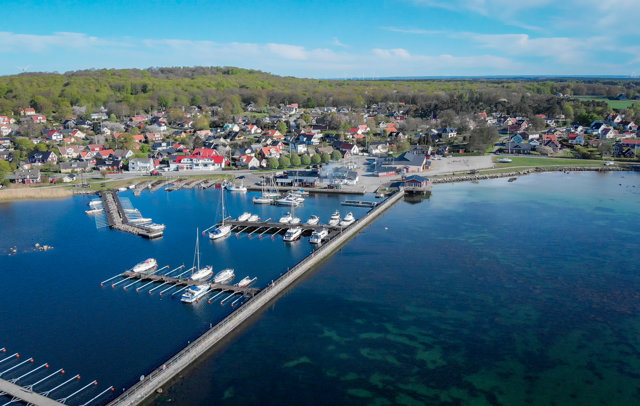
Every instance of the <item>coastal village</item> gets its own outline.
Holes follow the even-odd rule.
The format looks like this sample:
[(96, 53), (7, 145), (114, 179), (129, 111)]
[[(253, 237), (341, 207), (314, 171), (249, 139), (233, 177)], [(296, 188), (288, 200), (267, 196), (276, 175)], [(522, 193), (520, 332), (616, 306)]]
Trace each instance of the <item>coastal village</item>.
[[(363, 108), (337, 107), (332, 106), (305, 108), (296, 103), (270, 107), (259, 111), (251, 104), (244, 106), (244, 114), (235, 115), (230, 122), (219, 122), (219, 106), (185, 106), (117, 118), (115, 106), (102, 107), (90, 112), (86, 107), (74, 106), (72, 115), (63, 120), (52, 120), (32, 107), (21, 108), (13, 114), (0, 116), (0, 162), (5, 161), (5, 187), (10, 182), (17, 184), (77, 183), (82, 173), (105, 177), (110, 174), (129, 173), (159, 175), (164, 173), (197, 174), (234, 169), (308, 169), (305, 186), (316, 186), (319, 181), (335, 187), (357, 184), (359, 175), (348, 163), (352, 156), (371, 156), (369, 171), (377, 177), (426, 171), (441, 157), (453, 154), (478, 154), (472, 149), (474, 129), (489, 129), (496, 134), (481, 146), (485, 153), (519, 154), (571, 158), (636, 159), (640, 143), (637, 124), (614, 112), (583, 125), (567, 119), (562, 113), (554, 117), (539, 113), (528, 117), (491, 112), (483, 112), (457, 117), (434, 115), (427, 120), (410, 115), (416, 108), (405, 102), (376, 104)], [(318, 169), (329, 162), (341, 162), (329, 173)]]

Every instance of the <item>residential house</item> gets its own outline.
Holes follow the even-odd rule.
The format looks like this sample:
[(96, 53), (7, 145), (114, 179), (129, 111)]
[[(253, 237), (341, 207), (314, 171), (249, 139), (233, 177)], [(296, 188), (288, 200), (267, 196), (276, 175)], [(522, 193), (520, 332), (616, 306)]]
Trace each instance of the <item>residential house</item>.
[(605, 119), (605, 123), (612, 125), (616, 125), (622, 122), (622, 116), (616, 113), (610, 113)]
[(0, 116), (0, 124), (12, 124), (16, 122), (16, 120), (7, 116)]
[(34, 108), (19, 108), (18, 110), (20, 115), (23, 116), (31, 116), (36, 114), (36, 112)]
[(68, 137), (72, 137), (78, 139), (83, 139), (87, 136), (86, 135), (85, 133), (77, 129), (63, 129), (59, 131), (65, 138)]
[(8, 162), (12, 162), (14, 158), (13, 153), (13, 151), (4, 150), (0, 150), (0, 160), (3, 160)]
[(44, 130), (44, 135), (47, 140), (54, 142), (58, 142), (62, 141), (64, 137), (62, 133), (57, 130), (54, 129), (50, 130)]
[(259, 127), (253, 124), (249, 124), (244, 127), (244, 131), (249, 134), (252, 135), (256, 134), (260, 134), (262, 131)]
[(78, 158), (79, 157), (81, 152), (84, 148), (83, 146), (75, 145), (71, 145), (67, 146), (62, 146), (58, 147), (59, 152), (61, 158), (72, 159)]
[(104, 149), (104, 145), (102, 144), (90, 144), (88, 145), (89, 151), (96, 152), (97, 152)]
[(58, 160), (57, 155), (52, 151), (47, 151), (43, 152), (39, 151), (33, 151), (28, 154), (28, 162), (33, 165), (43, 165), (49, 163), (56, 164)]
[(22, 169), (14, 172), (9, 178), (16, 183), (30, 184), (41, 183), (41, 174), (39, 169)]
[(559, 151), (561, 148), (561, 144), (556, 140), (552, 139), (548, 139), (543, 142), (543, 145), (550, 148), (555, 152)]
[(292, 151), (297, 153), (298, 154), (304, 154), (307, 152), (308, 148), (307, 149), (307, 144), (303, 143), (292, 143), (291, 145), (291, 149)]
[[(533, 146), (529, 143), (522, 143), (508, 142), (502, 147), (502, 151), (512, 154), (528, 154), (532, 152)], [(556, 141), (550, 140), (546, 142), (558, 142)]]
[(370, 143), (368, 147), (368, 153), (372, 155), (387, 155), (389, 150), (389, 146), (388, 143)]
[(344, 154), (347, 154), (350, 156), (359, 154), (359, 149), (357, 145), (349, 143), (337, 141), (333, 143), (334, 150), (335, 149), (336, 149), (340, 151), (343, 155), (344, 157), (348, 156)]
[(46, 116), (39, 114), (35, 114), (37, 115), (31, 115), (30, 118), (34, 123), (46, 123), (47, 121), (47, 120)]
[(236, 165), (239, 167), (250, 169), (254, 168), (258, 168), (260, 165), (260, 160), (255, 157), (256, 156), (246, 155), (241, 155), (236, 162)]
[(274, 139), (280, 139), (278, 140), (284, 139), (284, 135), (282, 134), (277, 130), (267, 130), (262, 133), (262, 136)]
[(103, 158), (97, 158), (95, 166), (100, 171), (106, 170), (107, 171), (120, 171), (123, 165), (122, 159), (114, 155), (110, 155)]
[(266, 159), (273, 158), (280, 158), (281, 154), (280, 148), (276, 146), (267, 146), (261, 148), (259, 154), (262, 158)]
[(104, 158), (114, 155), (114, 150), (110, 149), (102, 149), (96, 153), (96, 156), (99, 158)]
[(232, 123), (226, 123), (223, 128), (224, 131), (234, 132), (238, 132), (240, 131), (240, 127), (238, 124)]
[(131, 172), (149, 172), (155, 170), (155, 165), (153, 159), (149, 158), (133, 158), (129, 160), (128, 170)]
[(2, 137), (1, 139), (0, 137), (0, 149), (8, 149), (12, 148), (12, 143), (10, 138), (6, 137)]
[(404, 181), (404, 185), (407, 190), (421, 190), (425, 189), (429, 187), (431, 183), (428, 178), (417, 175), (412, 175), (405, 178)]
[(223, 155), (198, 155), (194, 154), (187, 156), (179, 156), (170, 162), (170, 169), (173, 171), (198, 170), (218, 170), (224, 168), (227, 162)]
[(0, 124), (0, 136), (4, 136), (3, 137), (10, 135), (12, 133), (12, 129), (10, 125), (8, 124)]
[(584, 145), (585, 142), (584, 135), (581, 134), (571, 133), (568, 136), (568, 140), (570, 144), (575, 145)]
[(90, 114), (90, 119), (93, 120), (106, 120), (108, 119), (108, 115), (104, 112), (96, 112)]
[(90, 170), (93, 166), (92, 162), (86, 161), (71, 161), (67, 162), (60, 162), (60, 172), (62, 173), (81, 172), (85, 172)]
[(165, 138), (164, 137), (161, 133), (147, 133), (146, 132), (145, 137), (148, 143), (152, 143), (161, 141)]
[(437, 130), (442, 136), (442, 138), (455, 138), (457, 135), (457, 130), (454, 128), (441, 128)]
[(298, 113), (299, 106), (298, 103), (293, 103), (285, 106), (281, 109), (284, 114), (289, 114), (289, 115)]

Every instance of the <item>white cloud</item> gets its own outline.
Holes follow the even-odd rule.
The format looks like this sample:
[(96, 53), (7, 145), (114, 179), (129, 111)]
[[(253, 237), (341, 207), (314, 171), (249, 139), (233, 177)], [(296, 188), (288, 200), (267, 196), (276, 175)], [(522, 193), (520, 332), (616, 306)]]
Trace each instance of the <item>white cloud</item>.
[(126, 43), (102, 39), (81, 33), (63, 32), (57, 32), (49, 35), (18, 34), (10, 32), (0, 32), (0, 50), (4, 52), (13, 52), (22, 50), (26, 50), (30, 52), (43, 52), (55, 47), (64, 47), (77, 49), (94, 47), (99, 46), (126, 46)]
[(350, 48), (349, 45), (347, 45), (343, 43), (336, 37), (334, 37), (332, 41), (332, 44), (339, 47), (344, 48)]
[(445, 34), (446, 31), (439, 30), (431, 30), (412, 28), (404, 28), (389, 26), (385, 26), (380, 29), (392, 32), (396, 32), (400, 33), (420, 35), (432, 35)]
[(505, 53), (511, 55), (529, 56), (550, 58), (564, 64), (577, 64), (585, 61), (587, 55), (584, 49), (588, 46), (588, 42), (570, 38), (562, 37), (554, 37), (532, 38), (526, 34), (488, 34), (468, 33), (463, 35), (468, 37), (474, 41), (479, 43), (482, 47), (500, 50)]

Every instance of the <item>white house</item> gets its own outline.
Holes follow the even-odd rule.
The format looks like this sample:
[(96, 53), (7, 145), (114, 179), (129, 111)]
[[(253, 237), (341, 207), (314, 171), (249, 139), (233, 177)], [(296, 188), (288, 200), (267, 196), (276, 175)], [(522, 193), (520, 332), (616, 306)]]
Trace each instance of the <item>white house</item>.
[(154, 161), (150, 158), (133, 158), (129, 160), (129, 172), (149, 172), (155, 169)]

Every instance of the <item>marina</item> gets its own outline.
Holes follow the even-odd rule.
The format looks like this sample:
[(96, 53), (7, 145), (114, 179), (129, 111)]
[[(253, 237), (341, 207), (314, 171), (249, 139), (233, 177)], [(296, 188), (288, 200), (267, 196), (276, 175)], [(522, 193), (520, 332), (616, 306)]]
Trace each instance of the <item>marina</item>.
[[(168, 382), (181, 371), (187, 367), (203, 354), (222, 340), (230, 333), (245, 322), (253, 315), (277, 297), (303, 275), (349, 240), (381, 214), (403, 198), (404, 192), (400, 190), (373, 209), (346, 229), (341, 230), (338, 234), (329, 240), (293, 267), (289, 269), (265, 288), (258, 292), (223, 320), (208, 330), (196, 340), (110, 403), (109, 406), (137, 405), (155, 393), (157, 389)], [(140, 278), (140, 274), (126, 274), (128, 278)], [(229, 297), (222, 300), (231, 300)], [(223, 292), (223, 287), (218, 287)]]

